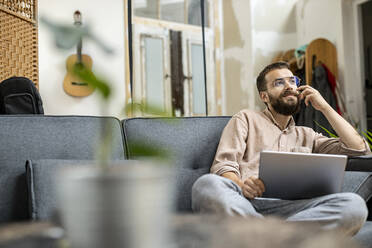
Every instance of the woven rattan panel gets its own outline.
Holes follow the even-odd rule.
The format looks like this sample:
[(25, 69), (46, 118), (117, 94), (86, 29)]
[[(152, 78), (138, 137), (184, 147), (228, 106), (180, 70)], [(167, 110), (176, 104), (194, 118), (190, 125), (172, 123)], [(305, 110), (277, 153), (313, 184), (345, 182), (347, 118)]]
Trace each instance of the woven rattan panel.
[(12, 76), (23, 76), (29, 78), (38, 86), (38, 41), (37, 18), (36, 10), (37, 8), (37, 0), (0, 0), (0, 81), (8, 78)]

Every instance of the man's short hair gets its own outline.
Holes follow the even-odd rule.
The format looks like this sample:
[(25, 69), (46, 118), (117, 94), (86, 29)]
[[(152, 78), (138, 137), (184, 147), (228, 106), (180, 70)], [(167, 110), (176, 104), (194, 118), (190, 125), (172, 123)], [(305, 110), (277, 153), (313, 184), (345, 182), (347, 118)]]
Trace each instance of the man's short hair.
[(275, 62), (266, 66), (260, 73), (258, 77), (257, 78), (256, 84), (257, 86), (258, 92), (261, 92), (267, 90), (267, 83), (265, 77), (270, 71), (277, 69), (289, 69), (289, 65), (288, 63), (283, 61), (278, 61), (280, 62)]

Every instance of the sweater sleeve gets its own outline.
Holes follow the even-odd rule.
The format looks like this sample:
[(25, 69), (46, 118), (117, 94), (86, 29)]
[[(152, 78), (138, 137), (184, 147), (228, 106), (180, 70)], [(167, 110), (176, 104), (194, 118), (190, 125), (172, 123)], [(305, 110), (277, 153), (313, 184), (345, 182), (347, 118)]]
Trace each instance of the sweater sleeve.
[(243, 157), (245, 153), (246, 147), (246, 143), (248, 132), (248, 124), (244, 119), (237, 115), (235, 115), (228, 123), (224, 129), (221, 137), (215, 157), (214, 161), (211, 167), (210, 172), (214, 174), (221, 175), (227, 172), (234, 172), (237, 176), (241, 177), (239, 164)]
[(338, 138), (330, 138), (326, 137), (319, 133), (314, 132), (314, 141), (313, 152), (316, 153), (340, 154), (351, 156), (355, 156), (366, 155), (371, 153), (369, 146), (366, 140), (364, 139), (363, 138), (364, 144), (364, 148), (360, 150), (353, 149), (349, 148)]

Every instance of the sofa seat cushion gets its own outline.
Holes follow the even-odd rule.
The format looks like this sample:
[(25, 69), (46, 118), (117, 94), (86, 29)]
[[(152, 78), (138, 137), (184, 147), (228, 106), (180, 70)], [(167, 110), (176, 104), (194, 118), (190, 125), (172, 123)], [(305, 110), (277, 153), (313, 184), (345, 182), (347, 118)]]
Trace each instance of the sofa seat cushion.
[[(26, 163), (26, 170), (29, 204), (29, 214), (33, 220), (50, 220), (55, 216), (58, 204), (57, 200), (55, 180), (58, 175), (58, 171), (65, 167), (78, 166), (95, 166), (97, 162), (90, 160), (68, 160), (48, 159), (43, 160), (28, 160)], [(115, 163), (122, 163), (126, 160), (114, 160)]]
[(342, 188), (342, 192), (353, 192), (358, 194), (367, 202), (372, 196), (372, 172), (356, 172), (346, 171), (345, 173), (344, 180)]
[(1, 159), (0, 162), (0, 223), (4, 223), (14, 221), (23, 221), (30, 218), (29, 217), (28, 209), (27, 192), (26, 176), (25, 174), (24, 161), (14, 160), (5, 160)]
[(367, 221), (360, 231), (353, 237), (358, 243), (362, 248), (372, 248), (372, 221)]
[(46, 220), (51, 218), (55, 213), (57, 205), (57, 200), (55, 184), (57, 174), (59, 170), (65, 167), (70, 166), (76, 166), (80, 165), (93, 164), (93, 161), (83, 160), (68, 160), (48, 159), (43, 160), (27, 160), (26, 165), (26, 171), (27, 183), (29, 199), (29, 214), (33, 220)]
[(176, 174), (175, 187), (176, 185), (176, 192), (175, 199), (173, 199), (177, 207), (177, 211), (191, 210), (191, 197), (192, 187), (195, 181), (200, 177), (205, 174), (209, 173), (209, 168), (194, 169), (180, 168), (176, 168), (175, 172)]

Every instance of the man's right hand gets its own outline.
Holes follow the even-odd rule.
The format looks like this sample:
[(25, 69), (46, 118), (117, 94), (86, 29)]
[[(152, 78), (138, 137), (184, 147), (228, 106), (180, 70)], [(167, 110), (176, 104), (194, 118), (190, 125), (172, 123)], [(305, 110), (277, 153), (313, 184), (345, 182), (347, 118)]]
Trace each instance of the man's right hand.
[(241, 187), (244, 196), (249, 199), (255, 199), (253, 198), (262, 196), (263, 192), (265, 191), (265, 187), (263, 181), (258, 178), (254, 176), (252, 176), (243, 182), (238, 176), (238, 175), (233, 172), (227, 172), (222, 175), (222, 176), (229, 179), (233, 181)]
[(241, 186), (242, 190), (244, 196), (249, 199), (253, 199), (256, 197), (261, 197), (265, 189), (264, 183), (259, 178), (252, 176), (244, 181), (244, 184)]

